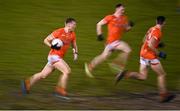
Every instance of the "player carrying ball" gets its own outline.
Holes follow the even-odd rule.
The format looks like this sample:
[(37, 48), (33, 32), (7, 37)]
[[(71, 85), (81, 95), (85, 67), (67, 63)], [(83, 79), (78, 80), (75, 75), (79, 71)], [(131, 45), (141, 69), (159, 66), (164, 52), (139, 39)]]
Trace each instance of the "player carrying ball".
[[(71, 70), (69, 66), (63, 59), (64, 56), (71, 44), (72, 44), (74, 57), (74, 60), (77, 60), (78, 56), (78, 51), (76, 43), (76, 38), (75, 33), (74, 31), (76, 27), (76, 23), (75, 19), (71, 18), (67, 18), (65, 22), (65, 26), (64, 28), (60, 28), (56, 30), (49, 35), (44, 39), (44, 43), (49, 47), (51, 48), (51, 49), (48, 56), (48, 62), (42, 70), (41, 72), (35, 74), (22, 82), (22, 90), (23, 94), (28, 94), (32, 86), (38, 81), (45, 78), (49, 75), (56, 69), (62, 72), (62, 76), (60, 77), (56, 87), (55, 88), (55, 93), (62, 96), (67, 96), (66, 88), (69, 75), (71, 72)], [(54, 39), (57, 38), (63, 41), (63, 45), (61, 48), (56, 46), (57, 45), (52, 46), (50, 42)]]

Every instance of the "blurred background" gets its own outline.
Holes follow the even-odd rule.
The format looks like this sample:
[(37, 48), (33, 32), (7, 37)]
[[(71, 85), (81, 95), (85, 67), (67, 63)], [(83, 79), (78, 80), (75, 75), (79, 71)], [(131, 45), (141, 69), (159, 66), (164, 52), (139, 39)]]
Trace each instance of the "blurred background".
[[(146, 32), (151, 26), (155, 25), (156, 16), (161, 15), (167, 17), (166, 25), (163, 31), (163, 40), (167, 46), (163, 49), (168, 55), (167, 60), (162, 60), (162, 63), (167, 74), (167, 86), (169, 90), (178, 94), (179, 96), (180, 86), (180, 61), (179, 57), (180, 41), (179, 35), (180, 27), (180, 1), (174, 0), (94, 0), (0, 0), (0, 109), (180, 109), (178, 105), (180, 103), (180, 99), (177, 97), (175, 101), (164, 106), (164, 105), (157, 102), (157, 97), (155, 96), (158, 92), (157, 85), (156, 74), (150, 70), (147, 81), (126, 80), (122, 81), (115, 88), (114, 83), (115, 74), (108, 66), (112, 59), (118, 55), (115, 52), (107, 61), (102, 64), (93, 72), (97, 79), (91, 79), (86, 76), (84, 70), (84, 62), (88, 62), (97, 55), (100, 54), (104, 47), (104, 42), (100, 42), (96, 40), (96, 23), (102, 19), (105, 16), (114, 12), (114, 8), (116, 4), (121, 3), (125, 5), (126, 14), (128, 15), (129, 19), (135, 22), (135, 27), (123, 36), (123, 40), (127, 42), (132, 48), (132, 54), (128, 64), (127, 69), (137, 71), (139, 70), (139, 54), (141, 42)], [(77, 21), (77, 27), (76, 31), (78, 48), (79, 48), (79, 58), (78, 62), (73, 62), (72, 50), (70, 49), (64, 58), (70, 66), (72, 70), (68, 85), (68, 92), (72, 95), (73, 101), (61, 101), (51, 95), (57, 82), (60, 72), (56, 71), (52, 73), (49, 77), (37, 83), (33, 87), (30, 95), (24, 97), (19, 95), (20, 87), (20, 81), (28, 77), (41, 70), (47, 62), (47, 56), (50, 49), (46, 46), (43, 43), (44, 38), (54, 30), (61, 27), (64, 27), (64, 22), (67, 17), (74, 17)], [(151, 93), (151, 98), (147, 99), (142, 96)], [(106, 34), (106, 27), (103, 27), (104, 36)], [(146, 101), (147, 105), (141, 105)]]

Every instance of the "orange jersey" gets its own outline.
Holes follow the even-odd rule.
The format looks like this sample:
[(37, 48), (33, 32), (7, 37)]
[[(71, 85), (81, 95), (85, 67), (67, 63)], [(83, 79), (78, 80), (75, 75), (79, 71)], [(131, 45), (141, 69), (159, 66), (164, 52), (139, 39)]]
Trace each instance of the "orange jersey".
[(158, 48), (158, 45), (162, 36), (162, 32), (161, 32), (160, 28), (159, 28), (155, 26), (153, 27), (151, 27), (148, 31), (145, 36), (145, 40), (144, 43), (141, 48), (140, 55), (142, 57), (146, 59), (153, 59), (157, 58), (157, 57), (156, 53), (149, 48), (148, 45), (149, 40), (153, 37), (157, 40), (157, 45), (156, 43), (154, 47), (157, 48)]
[(52, 34), (54, 37), (59, 39), (63, 41), (63, 45), (60, 50), (51, 49), (49, 53), (49, 55), (57, 55), (63, 58), (66, 52), (70, 46), (70, 44), (76, 41), (76, 39), (75, 32), (70, 32), (66, 33), (64, 29), (65, 28), (61, 28), (59, 29), (58, 29), (53, 32), (52, 33)]
[(109, 15), (107, 16), (103, 19), (103, 20), (107, 22), (108, 27), (108, 31), (107, 44), (111, 43), (117, 40), (121, 39), (121, 37), (124, 31), (126, 26), (127, 26), (128, 23), (127, 16), (124, 15), (117, 17), (113, 15)]

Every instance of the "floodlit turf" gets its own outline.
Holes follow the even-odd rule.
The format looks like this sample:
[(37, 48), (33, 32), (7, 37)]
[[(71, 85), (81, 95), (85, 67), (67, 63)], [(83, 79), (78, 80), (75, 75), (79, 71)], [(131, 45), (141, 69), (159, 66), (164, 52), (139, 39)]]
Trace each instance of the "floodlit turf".
[[(156, 81), (156, 74), (150, 71), (147, 81), (123, 80), (115, 87), (114, 84), (114, 79), (115, 75), (108, 66), (108, 64), (118, 53), (113, 54), (109, 59), (98, 67), (93, 73), (98, 78), (92, 79), (85, 76), (84, 69), (84, 62), (88, 62), (97, 55), (100, 54), (104, 47), (104, 43), (96, 41), (96, 23), (104, 17), (105, 15), (113, 13), (115, 5), (120, 2), (126, 5), (126, 12), (129, 17), (129, 19), (135, 22), (135, 27), (123, 36), (123, 40), (127, 42), (132, 48), (132, 54), (128, 64), (127, 68), (138, 72), (140, 44), (148, 28), (154, 25), (156, 16), (163, 15), (167, 17), (166, 26), (163, 31), (163, 40), (166, 44), (166, 47), (162, 50), (166, 51), (168, 55), (166, 60), (161, 60), (167, 73), (167, 87), (172, 91), (178, 92), (180, 89), (180, 75), (179, 66), (180, 61), (179, 57), (180, 53), (180, 12), (178, 8), (179, 4), (176, 0), (96, 0), (0, 0), (0, 82), (0, 109), (154, 109), (164, 109), (164, 107), (160, 104), (153, 104), (157, 98), (152, 102), (146, 101), (149, 105), (146, 107), (141, 107), (142, 99), (132, 95), (127, 95), (130, 93), (138, 93), (142, 94), (145, 92), (157, 92)], [(31, 95), (24, 97), (18, 95), (17, 93), (20, 89), (20, 81), (41, 70), (48, 60), (46, 60), (49, 48), (43, 44), (43, 39), (50, 33), (57, 28), (64, 26), (64, 20), (68, 17), (74, 17), (77, 21), (77, 28), (76, 32), (79, 51), (79, 58), (78, 62), (73, 62), (73, 58), (71, 49), (67, 52), (65, 59), (72, 69), (72, 73), (69, 80), (68, 91), (74, 96), (72, 97), (78, 100), (68, 102), (60, 101), (51, 95), (58, 79), (60, 73), (56, 71), (46, 79), (39, 82), (32, 88)], [(167, 104), (166, 109), (180, 109), (177, 105), (172, 103), (168, 108)], [(121, 103), (121, 99), (126, 101), (127, 104)], [(106, 35), (106, 27), (104, 27), (104, 35)], [(127, 92), (127, 94), (122, 94), (117, 92)], [(132, 101), (131, 102), (131, 97), (137, 99)], [(136, 102), (136, 107), (132, 102)], [(130, 103), (128, 107), (128, 99)], [(112, 96), (112, 99), (107, 97)]]

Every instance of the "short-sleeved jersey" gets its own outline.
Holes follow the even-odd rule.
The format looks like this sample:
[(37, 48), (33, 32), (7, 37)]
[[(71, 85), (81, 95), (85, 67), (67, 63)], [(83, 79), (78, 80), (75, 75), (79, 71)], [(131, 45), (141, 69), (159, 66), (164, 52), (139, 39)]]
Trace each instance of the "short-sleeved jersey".
[(117, 40), (121, 39), (122, 36), (125, 30), (125, 26), (126, 27), (128, 23), (127, 16), (123, 15), (122, 15), (118, 17), (117, 17), (113, 15), (107, 15), (103, 20), (107, 22), (108, 30), (107, 44), (111, 43)]
[(63, 58), (65, 54), (69, 47), (70, 47), (71, 43), (75, 42), (76, 40), (75, 32), (70, 32), (66, 33), (64, 29), (65, 28), (62, 28), (58, 29), (53, 32), (52, 33), (52, 34), (54, 37), (59, 39), (63, 41), (63, 45), (60, 50), (51, 49), (49, 53), (49, 55), (57, 55), (61, 57), (62, 58)]
[(154, 47), (157, 48), (158, 48), (158, 45), (162, 36), (162, 32), (161, 32), (160, 28), (159, 28), (156, 26), (152, 27), (148, 30), (148, 31), (145, 36), (145, 40), (144, 43), (141, 48), (140, 55), (142, 57), (148, 59), (156, 59), (157, 57), (156, 53), (149, 48), (148, 43), (151, 38), (154, 37), (154, 39), (158, 40), (157, 41)]

